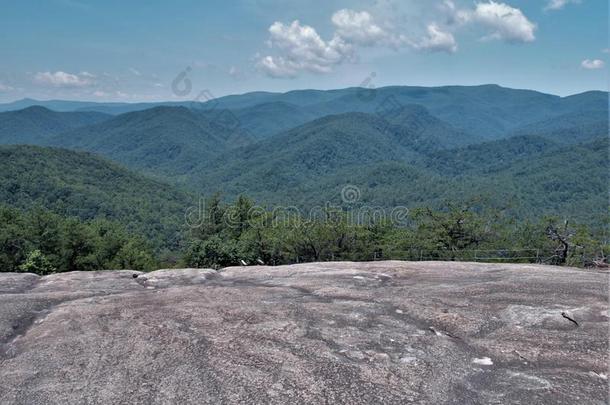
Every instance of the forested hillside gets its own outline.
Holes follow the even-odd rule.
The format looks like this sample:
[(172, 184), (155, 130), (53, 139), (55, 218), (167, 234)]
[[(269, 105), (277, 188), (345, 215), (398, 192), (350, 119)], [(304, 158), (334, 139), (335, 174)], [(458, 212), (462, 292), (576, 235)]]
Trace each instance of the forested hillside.
[(184, 215), (187, 208), (195, 204), (195, 199), (190, 195), (176, 188), (132, 172), (116, 164), (88, 153), (76, 152), (61, 149), (30, 146), (0, 146), (0, 203), (22, 209), (41, 207), (66, 217), (75, 217), (85, 220), (98, 219), (102, 218), (123, 224), (127, 230), (146, 238), (152, 246), (158, 249), (179, 249), (184, 222)]
[(191, 173), (202, 163), (233, 147), (249, 143), (249, 138), (245, 134), (223, 126), (219, 122), (211, 120), (201, 112), (183, 107), (156, 107), (151, 109), (123, 114), (100, 124), (82, 127), (51, 138), (45, 143), (49, 145), (93, 152), (121, 163), (131, 168), (162, 177), (171, 178), (175, 183), (187, 182)]
[(574, 144), (589, 141), (596, 137), (604, 134), (608, 134), (609, 114), (608, 109), (604, 110), (592, 110), (568, 113), (552, 118), (526, 125), (516, 130), (514, 135), (518, 135), (522, 134), (543, 136), (555, 142), (567, 144)]

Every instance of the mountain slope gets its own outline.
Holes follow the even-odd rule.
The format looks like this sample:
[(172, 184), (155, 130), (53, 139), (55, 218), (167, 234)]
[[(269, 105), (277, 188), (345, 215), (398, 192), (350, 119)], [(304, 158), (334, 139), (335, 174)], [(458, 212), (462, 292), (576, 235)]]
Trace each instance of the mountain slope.
[(486, 207), (497, 208), (516, 218), (538, 220), (544, 215), (555, 215), (590, 225), (601, 230), (608, 214), (607, 193), (607, 176), (609, 165), (607, 154), (609, 143), (607, 136), (590, 142), (578, 145), (563, 146), (550, 150), (541, 149), (537, 152), (516, 157), (490, 170), (483, 166), (477, 170), (475, 163), (469, 172), (454, 173), (444, 170), (432, 171), (415, 163), (393, 162), (377, 163), (361, 167), (357, 170), (344, 169), (305, 184), (298, 188), (292, 197), (305, 199), (310, 204), (323, 205), (326, 200), (341, 206), (341, 189), (348, 184), (360, 188), (360, 203), (370, 207), (387, 207), (404, 206), (411, 208), (421, 206), (440, 207), (445, 206), (447, 201), (458, 202), (481, 199)]
[(524, 134), (531, 135), (537, 135), (559, 143), (568, 144), (575, 144), (589, 141), (598, 137), (609, 134), (608, 117), (608, 110), (588, 110), (568, 113), (555, 117), (526, 125), (517, 129), (513, 134), (520, 135)]
[(447, 201), (460, 202), (482, 198), (485, 206), (500, 209), (517, 218), (539, 219), (543, 215), (560, 215), (599, 227), (607, 210), (606, 191), (608, 138), (603, 136), (586, 143), (566, 145), (538, 136), (521, 136), (451, 149), (434, 149), (428, 144), (414, 143), (412, 136), (400, 137), (401, 132), (380, 131), (381, 121), (368, 114), (352, 113), (323, 118), (226, 155), (206, 170), (201, 180), (202, 188), (209, 192), (222, 191), (229, 199), (243, 193), (253, 196), (263, 204), (298, 206), (302, 208), (323, 207), (327, 202), (342, 206), (341, 189), (349, 184), (360, 188), (360, 197), (355, 206), (392, 207), (400, 205), (411, 208), (419, 206), (442, 207)]
[(96, 112), (56, 112), (40, 106), (33, 106), (17, 111), (4, 112), (0, 113), (0, 144), (38, 144), (55, 135), (71, 129), (101, 122), (111, 118), (108, 115)]
[(480, 143), (475, 145), (440, 151), (432, 153), (420, 160), (419, 164), (440, 174), (451, 175), (476, 174), (483, 176), (508, 168), (518, 160), (530, 158), (534, 159), (546, 153), (560, 148), (559, 144), (546, 138), (534, 135), (516, 136), (510, 138)]
[(272, 193), (298, 186), (309, 179), (331, 175), (334, 171), (349, 167), (357, 171), (359, 166), (374, 163), (394, 161), (403, 162), (413, 160), (423, 155), (444, 149), (453, 145), (467, 144), (477, 138), (456, 130), (428, 114), (421, 106), (409, 106), (394, 112), (390, 122), (377, 115), (361, 113), (348, 113), (324, 117), (254, 144), (225, 153), (202, 168), (203, 175), (193, 181), (208, 190), (225, 190), (232, 194), (247, 193)]
[(316, 118), (316, 115), (296, 105), (284, 102), (272, 102), (268, 103), (263, 103), (247, 108), (232, 110), (239, 121), (240, 128), (252, 134), (255, 139), (261, 139), (286, 130), (296, 127)]
[(30, 208), (40, 205), (62, 215), (76, 216), (82, 219), (105, 218), (119, 221), (129, 229), (146, 236), (157, 246), (171, 247), (178, 243), (180, 232), (184, 223), (184, 215), (186, 208), (194, 205), (194, 198), (176, 188), (131, 172), (115, 164), (88, 153), (70, 151), (61, 149), (32, 146), (0, 146), (0, 202), (20, 208)]
[(163, 177), (171, 177), (187, 175), (202, 162), (210, 159), (230, 148), (247, 142), (240, 134), (206, 118), (204, 114), (182, 107), (157, 107), (147, 110), (123, 114), (105, 122), (63, 133), (48, 140), (48, 145), (92, 152), (105, 156), (132, 168)]

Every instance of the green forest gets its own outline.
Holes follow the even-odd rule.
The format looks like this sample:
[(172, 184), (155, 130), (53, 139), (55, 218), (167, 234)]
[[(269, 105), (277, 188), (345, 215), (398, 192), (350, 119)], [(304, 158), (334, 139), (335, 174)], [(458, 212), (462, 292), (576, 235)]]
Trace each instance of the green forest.
[(141, 236), (135, 236), (129, 233), (118, 223), (101, 219), (85, 221), (72, 217), (64, 217), (40, 208), (24, 211), (0, 205), (0, 267), (4, 271), (13, 272), (18, 271), (31, 272), (43, 275), (52, 273), (79, 270), (120, 269), (151, 270), (158, 265), (158, 260), (154, 255), (152, 248)]
[(0, 205), (0, 267), (5, 271), (24, 271), (42, 274), (79, 270), (123, 269), (144, 270), (172, 267), (216, 268), (237, 265), (278, 265), (312, 261), (427, 260), (503, 261), (540, 263), (576, 266), (589, 266), (610, 253), (606, 235), (595, 234), (586, 226), (547, 216), (535, 222), (517, 222), (497, 212), (483, 210), (477, 202), (461, 205), (449, 205), (441, 210), (419, 208), (400, 216), (399, 220), (385, 213), (360, 211), (357, 215), (339, 208), (328, 207), (306, 216), (292, 209), (265, 210), (246, 197), (240, 196), (231, 204), (223, 203), (218, 194), (206, 201), (202, 213), (196, 212), (195, 221), (185, 221), (179, 250), (170, 256), (163, 254), (140, 235), (128, 232), (120, 223), (102, 219), (84, 220), (73, 217), (64, 217), (40, 208), (25, 211)]

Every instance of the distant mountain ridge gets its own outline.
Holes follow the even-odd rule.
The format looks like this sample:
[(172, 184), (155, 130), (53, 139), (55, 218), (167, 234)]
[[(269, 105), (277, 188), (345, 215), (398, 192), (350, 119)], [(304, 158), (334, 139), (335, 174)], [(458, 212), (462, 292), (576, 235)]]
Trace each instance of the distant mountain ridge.
[(190, 107), (202, 104), (202, 103), (192, 101), (187, 99), (183, 101), (140, 102), (133, 103), (123, 102), (105, 102), (83, 101), (59, 100), (39, 100), (28, 98), (22, 99), (7, 103), (0, 103), (0, 112), (15, 111), (34, 106), (40, 106), (58, 112), (98, 112), (111, 115), (118, 115), (130, 112), (140, 111), (156, 107), (164, 106), (171, 107)]
[(100, 123), (75, 129), (50, 138), (43, 144), (48, 145), (92, 152), (102, 155), (132, 168), (162, 177), (185, 176), (202, 161), (208, 160), (230, 148), (239, 146), (250, 141), (248, 137), (211, 120), (204, 114), (196, 110), (190, 110), (184, 107), (169, 107), (161, 106), (146, 110), (126, 113)]
[(112, 116), (97, 112), (56, 112), (40, 106), (33, 106), (20, 110), (0, 113), (0, 144), (40, 144), (45, 142), (48, 138), (71, 129), (105, 121)]
[[(0, 111), (9, 109), (13, 110), (36, 104), (60, 111), (95, 111), (112, 114), (117, 114), (142, 110), (160, 106), (180, 106), (205, 110), (228, 109), (232, 111), (252, 108), (258, 105), (281, 103), (277, 106), (293, 105), (300, 109), (300, 113), (311, 119), (346, 112), (361, 112), (374, 113), (389, 101), (402, 105), (417, 104), (427, 108), (432, 114), (459, 129), (491, 139), (498, 139), (524, 125), (575, 112), (608, 109), (608, 92), (592, 91), (566, 97), (555, 96), (534, 91), (505, 88), (497, 85), (481, 85), (477, 86), (449, 86), (437, 87), (391, 86), (374, 89), (365, 89), (357, 87), (333, 90), (295, 90), (284, 93), (256, 92), (220, 97), (202, 103), (191, 100), (172, 102), (135, 103), (101, 103), (52, 100), (48, 101), (24, 100), (7, 104), (0, 104)], [(247, 113), (242, 111), (242, 125), (244, 129), (259, 128), (248, 117)], [(268, 119), (273, 119), (277, 112), (272, 109), (263, 114)], [(263, 127), (267, 136), (277, 132)], [(260, 116), (253, 116), (252, 120), (261, 122)], [(277, 131), (288, 129), (285, 125), (278, 127)], [(235, 111), (238, 118), (241, 114)]]

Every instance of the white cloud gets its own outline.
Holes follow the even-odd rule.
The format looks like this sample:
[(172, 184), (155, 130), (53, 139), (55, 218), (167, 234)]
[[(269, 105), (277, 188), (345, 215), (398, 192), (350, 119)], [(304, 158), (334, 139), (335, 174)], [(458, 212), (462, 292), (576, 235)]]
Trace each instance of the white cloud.
[(459, 9), (455, 4), (453, 0), (445, 0), (438, 8), (445, 15), (447, 25), (451, 27), (460, 27), (468, 25), (478, 25), (491, 32), (482, 38), (484, 40), (501, 40), (512, 43), (523, 43), (532, 42), (536, 39), (535, 32), (537, 28), (536, 24), (529, 20), (520, 9), (516, 8), (504, 3), (500, 3), (493, 0), (486, 2), (476, 2), (473, 9)]
[(229, 76), (236, 80), (240, 80), (244, 79), (245, 76), (241, 69), (240, 69), (235, 66), (230, 66), (229, 70), (228, 71)]
[(520, 9), (512, 7), (504, 3), (498, 3), (491, 0), (487, 3), (477, 3), (474, 11), (470, 13), (468, 20), (480, 24), (493, 32), (483, 39), (494, 39), (503, 40), (509, 42), (533, 42), (535, 38), (536, 25), (527, 18)]
[(134, 75), (136, 76), (140, 76), (143, 74), (140, 71), (132, 67), (131, 66), (128, 70)]
[(416, 49), (432, 52), (439, 51), (454, 53), (457, 51), (458, 47), (457, 43), (452, 33), (447, 31), (443, 31), (437, 24), (433, 23), (427, 26), (427, 36), (423, 38), (420, 42), (413, 44)]
[(470, 19), (471, 12), (467, 10), (462, 10), (457, 8), (453, 0), (444, 0), (443, 3), (438, 5), (438, 9), (445, 17), (449, 25), (463, 25), (467, 23)]
[(372, 16), (368, 12), (364, 11), (359, 12), (347, 9), (343, 9), (334, 13), (331, 18), (332, 22), (336, 28), (336, 34), (345, 40), (355, 44), (366, 46), (370, 46), (380, 42), (389, 40), (390, 36), (386, 31), (374, 23)]
[(581, 0), (548, 0), (546, 5), (545, 10), (558, 10), (563, 9), (566, 5), (570, 3), (575, 4), (579, 4)]
[[(290, 78), (298, 76), (301, 72), (322, 73), (329, 73), (338, 65), (356, 60), (357, 47), (387, 47), (397, 50), (404, 47), (424, 52), (440, 52), (455, 53), (458, 49), (455, 31), (467, 25), (476, 25), (484, 28), (488, 33), (483, 39), (489, 40), (494, 39), (514, 43), (527, 43), (535, 40), (536, 25), (527, 18), (520, 9), (491, 0), (474, 4), (474, 8), (462, 9), (457, 7), (453, 0), (445, 0), (428, 7), (424, 14), (434, 11), (435, 15), (422, 26), (418, 22), (426, 20), (420, 16), (412, 19), (417, 24), (413, 27), (402, 19), (401, 23), (390, 13), (381, 13), (382, 19), (376, 18), (368, 11), (358, 11), (347, 9), (337, 10), (330, 19), (335, 29), (330, 40), (323, 40), (313, 27), (301, 24), (297, 19), (288, 25), (276, 21), (270, 26), (268, 44), (272, 51), (268, 54), (255, 56), (257, 68), (269, 76), (276, 78)], [(395, 27), (402, 27), (408, 35), (398, 31)]]
[(75, 87), (85, 87), (93, 84), (94, 75), (87, 72), (82, 72), (78, 74), (73, 74), (60, 71), (55, 72), (39, 72), (34, 75), (34, 79), (37, 83), (57, 87), (64, 87), (68, 88)]
[(602, 49), (602, 53), (610, 54), (610, 48), (604, 48), (606, 49)]
[(14, 88), (1, 82), (0, 83), (0, 92), (8, 92), (14, 90)]
[(265, 56), (258, 60), (257, 65), (258, 68), (269, 76), (275, 78), (293, 78), (297, 76), (299, 70), (296, 65), (292, 65), (281, 56)]
[(595, 60), (588, 59), (586, 59), (581, 62), (581, 67), (585, 69), (593, 70), (597, 69), (601, 69), (605, 67), (605, 62), (599, 59), (593, 59)]
[(324, 41), (312, 26), (303, 25), (296, 19), (289, 26), (277, 21), (270, 26), (268, 45), (275, 51), (276, 55), (255, 56), (258, 69), (273, 78), (292, 78), (303, 72), (317, 73), (321, 74), (331, 72), (337, 65), (356, 60), (356, 47), (371, 47), (375, 46), (397, 48), (406, 46), (419, 50), (431, 52), (455, 52), (458, 46), (452, 33), (444, 30), (437, 24), (428, 24), (426, 36), (420, 39), (412, 40), (375, 21), (370, 12), (340, 9), (330, 17), (335, 30), (331, 40)]
[(276, 22), (269, 27), (270, 38), (268, 42), (269, 46), (279, 51), (280, 56), (265, 56), (259, 59), (257, 65), (262, 71), (272, 77), (295, 77), (301, 70), (315, 73), (329, 73), (333, 67), (351, 58), (353, 54), (352, 46), (348, 44), (336, 34), (330, 41), (324, 41), (312, 26), (302, 25), (297, 19), (289, 25), (285, 25), (280, 22)]

